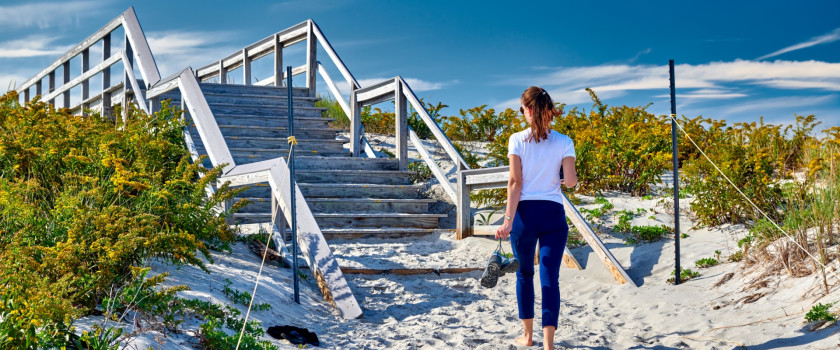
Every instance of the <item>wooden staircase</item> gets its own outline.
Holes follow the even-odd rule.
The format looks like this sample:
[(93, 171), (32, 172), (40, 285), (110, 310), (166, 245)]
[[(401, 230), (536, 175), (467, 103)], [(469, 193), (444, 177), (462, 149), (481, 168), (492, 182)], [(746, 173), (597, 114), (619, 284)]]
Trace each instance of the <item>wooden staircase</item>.
[[(437, 200), (423, 196), (424, 185), (411, 184), (410, 171), (399, 171), (397, 159), (352, 157), (344, 145), (349, 140), (338, 138), (339, 130), (329, 128), (330, 119), (320, 117), (324, 108), (314, 107), (316, 97), (310, 96), (307, 88), (293, 88), (295, 131), (298, 144), (295, 148), (296, 180), (326, 239), (371, 237), (392, 238), (428, 234), (439, 228), (439, 219), (448, 215), (429, 213), (430, 205)], [(246, 164), (288, 155), (288, 93), (286, 88), (202, 83), (200, 87), (217, 122), (236, 164)], [(271, 195), (267, 182), (248, 187), (236, 200), (245, 199), (251, 202), (234, 215), (236, 224), (258, 224), (271, 222)], [(199, 137), (194, 137), (198, 154), (207, 154)], [(191, 124), (190, 133), (198, 136), (198, 130)]]

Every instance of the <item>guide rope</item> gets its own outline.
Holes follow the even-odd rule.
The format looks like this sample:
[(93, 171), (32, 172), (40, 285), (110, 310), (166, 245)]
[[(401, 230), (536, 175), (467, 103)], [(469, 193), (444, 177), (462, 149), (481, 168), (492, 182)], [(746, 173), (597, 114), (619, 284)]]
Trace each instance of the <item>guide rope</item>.
[[(819, 259), (812, 254), (783, 229), (773, 220), (746, 195), (733, 182), (706, 154), (694, 141), (684, 129), (677, 120), (675, 114), (670, 114), (669, 116), (674, 122), (690, 142), (703, 156), (726, 180), (739, 194), (743, 197), (775, 227), (795, 244), (799, 248), (804, 252), (820, 266), (825, 274), (827, 266), (822, 263)], [(840, 282), (840, 278), (834, 270), (828, 270), (829, 273)]]
[[(270, 243), (274, 233), (273, 226), (270, 231), (266, 242), (264, 251), (263, 252), (262, 261), (259, 268), (254, 288), (251, 296), (243, 323), (242, 329), (240, 331), (235, 350), (238, 350), (244, 333), (256, 293), (260, 280), (261, 274), (263, 269)], [(295, 136), (287, 136), (287, 141), (290, 146), (289, 153), (289, 157), (291, 157), (294, 147), (297, 143)], [(287, 172), (283, 174), (283, 179), (280, 183), (279, 189), (280, 195), (278, 199), (277, 205), (279, 210), (279, 201), (282, 199), (282, 192), (283, 186)], [(279, 213), (278, 209), (274, 212)]]

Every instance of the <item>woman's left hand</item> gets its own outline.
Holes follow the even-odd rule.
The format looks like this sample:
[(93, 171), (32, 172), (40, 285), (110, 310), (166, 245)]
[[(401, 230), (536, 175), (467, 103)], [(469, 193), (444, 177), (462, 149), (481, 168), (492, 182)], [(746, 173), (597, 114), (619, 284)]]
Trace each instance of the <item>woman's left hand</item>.
[(495, 236), (496, 239), (505, 239), (509, 236), (512, 229), (512, 225), (510, 221), (506, 220), (505, 220), (503, 224), (497, 229)]

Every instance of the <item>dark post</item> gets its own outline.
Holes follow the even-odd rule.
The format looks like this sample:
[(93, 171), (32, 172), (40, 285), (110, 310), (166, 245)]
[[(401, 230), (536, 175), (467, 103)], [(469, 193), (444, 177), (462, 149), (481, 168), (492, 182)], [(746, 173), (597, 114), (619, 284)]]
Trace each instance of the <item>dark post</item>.
[[(294, 289), (294, 301), (299, 304), (299, 286), (297, 253), (298, 249), (296, 212), (295, 189), (295, 171), (293, 146), (290, 142), (290, 152), (288, 160), (290, 187), (291, 226), (292, 248), (293, 277)], [(294, 136), (293, 119), (293, 99), (292, 76), (292, 67), (287, 65), (287, 80), (288, 102), (288, 136)]]
[(677, 137), (675, 84), (674, 65), (674, 60), (669, 60), (670, 82), (671, 110), (672, 155), (673, 163), (674, 212), (675, 211), (674, 217), (675, 249), (675, 283), (677, 286), (680, 282), (680, 237), (679, 214), (679, 191)]

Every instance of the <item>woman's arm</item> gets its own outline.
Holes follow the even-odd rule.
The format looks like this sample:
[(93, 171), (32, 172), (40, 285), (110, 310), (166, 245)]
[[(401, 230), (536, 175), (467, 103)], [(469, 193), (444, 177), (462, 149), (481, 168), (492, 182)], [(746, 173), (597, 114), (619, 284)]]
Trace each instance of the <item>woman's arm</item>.
[(566, 185), (565, 186), (570, 188), (576, 186), (577, 182), (577, 178), (576, 174), (575, 163), (576, 157), (565, 157), (562, 161), (564, 179), (562, 183)]
[(520, 199), (522, 187), (522, 177), (521, 158), (517, 155), (509, 155), (510, 170), (509, 173), (509, 179), (507, 189), (507, 203), (504, 221), (502, 226), (498, 229), (495, 235), (496, 239), (504, 239), (508, 237), (512, 228), (512, 222)]

